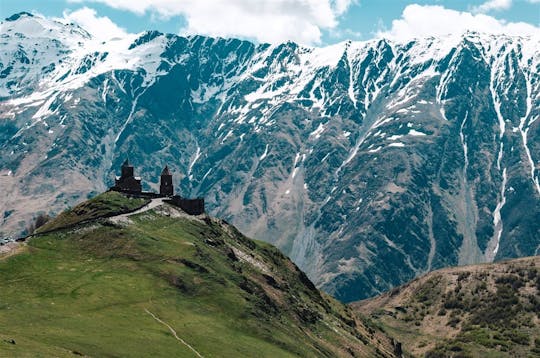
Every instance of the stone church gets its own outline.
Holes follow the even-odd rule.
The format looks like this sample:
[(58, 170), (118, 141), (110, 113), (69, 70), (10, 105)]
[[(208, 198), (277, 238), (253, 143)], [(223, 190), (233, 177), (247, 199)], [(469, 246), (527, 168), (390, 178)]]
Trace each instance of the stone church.
[(192, 199), (184, 198), (179, 195), (174, 195), (173, 177), (167, 165), (162, 170), (160, 177), (160, 187), (159, 194), (154, 192), (146, 192), (142, 191), (141, 178), (134, 176), (134, 167), (130, 164), (127, 158), (121, 167), (121, 176), (115, 178), (115, 185), (109, 189), (112, 190), (128, 194), (132, 196), (151, 198), (167, 198), (167, 202), (173, 205), (180, 207), (182, 210), (191, 215), (199, 215), (205, 212), (204, 198), (198, 198)]
[(127, 158), (121, 167), (121, 176), (115, 178), (115, 186), (110, 189), (118, 191), (134, 193), (142, 193), (141, 178), (139, 177), (134, 177), (134, 167), (130, 165), (129, 161)]

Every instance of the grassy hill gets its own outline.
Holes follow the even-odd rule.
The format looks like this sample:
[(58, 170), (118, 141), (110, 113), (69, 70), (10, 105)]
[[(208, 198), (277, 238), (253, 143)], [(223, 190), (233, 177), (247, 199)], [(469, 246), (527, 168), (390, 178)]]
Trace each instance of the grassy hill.
[(56, 229), (70, 227), (84, 222), (116, 215), (133, 211), (147, 204), (150, 200), (148, 199), (129, 197), (114, 191), (109, 191), (95, 197), (59, 214), (55, 219), (38, 228), (37, 233), (50, 231)]
[(133, 210), (146, 203), (132, 201), (115, 193), (107, 193), (62, 214), (42, 228), (42, 233), (31, 238), (19, 248), (17, 253), (0, 259), (0, 357), (72, 357), (76, 355), (100, 357), (325, 357), (389, 357), (400, 351), (397, 344), (365, 319), (359, 319), (345, 306), (318, 291), (302, 272), (274, 247), (245, 237), (225, 222), (204, 216), (191, 218), (167, 203), (131, 216), (109, 217), (120, 212)]
[(357, 311), (370, 316), (388, 333), (398, 338), (415, 356), (438, 357), (540, 357), (540, 257), (533, 257), (492, 264), (470, 266), (446, 269), (433, 272), (378, 297), (352, 304)]

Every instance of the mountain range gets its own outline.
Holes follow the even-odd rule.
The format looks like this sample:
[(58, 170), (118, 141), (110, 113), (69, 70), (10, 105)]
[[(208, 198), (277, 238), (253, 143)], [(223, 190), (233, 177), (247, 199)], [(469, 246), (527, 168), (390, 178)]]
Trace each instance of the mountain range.
[(210, 213), (234, 223), (246, 235), (275, 244), (291, 258), (320, 288), (346, 302), (376, 295), (422, 274), (441, 267), (486, 262), (538, 254), (540, 247), (539, 121), (540, 109), (540, 38), (468, 33), (444, 37), (415, 39), (405, 43), (382, 39), (344, 43), (319, 48), (302, 46), (291, 42), (272, 45), (239, 40), (198, 36), (184, 37), (152, 31), (101, 42), (78, 26), (20, 12), (0, 24), (0, 184), (5, 196), (0, 202), (2, 237), (16, 237), (37, 212), (56, 213), (109, 187), (126, 156), (135, 165), (146, 189), (157, 188), (160, 171), (167, 163), (175, 176), (177, 191), (186, 196), (204, 196)]

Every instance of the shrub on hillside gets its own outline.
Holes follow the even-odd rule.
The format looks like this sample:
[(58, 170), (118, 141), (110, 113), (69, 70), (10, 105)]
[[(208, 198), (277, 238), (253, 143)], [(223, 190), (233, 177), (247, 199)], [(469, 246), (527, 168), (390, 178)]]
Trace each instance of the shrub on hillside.
[(27, 226), (26, 231), (28, 235), (33, 234), (35, 230), (36, 230), (47, 223), (50, 219), (49, 215), (48, 215), (44, 213), (39, 213), (37, 217)]

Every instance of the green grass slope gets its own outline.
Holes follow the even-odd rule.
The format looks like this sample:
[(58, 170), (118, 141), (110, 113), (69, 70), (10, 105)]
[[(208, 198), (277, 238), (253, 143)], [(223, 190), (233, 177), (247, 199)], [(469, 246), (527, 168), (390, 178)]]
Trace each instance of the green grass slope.
[(80, 204), (69, 210), (66, 210), (53, 220), (40, 227), (36, 233), (52, 231), (61, 228), (70, 227), (83, 222), (133, 211), (143, 206), (150, 201), (148, 199), (128, 197), (118, 192), (112, 191), (108, 191)]
[(540, 257), (531, 257), (504, 262), (445, 269), (433, 272), (378, 297), (352, 304), (357, 311), (371, 316), (383, 329), (399, 339), (415, 356), (438, 357), (540, 357)]
[[(96, 220), (73, 226), (73, 212), (64, 213), (49, 224), (49, 229), (70, 223), (69, 227), (35, 236), (29, 240), (20, 252), (0, 260), (0, 357), (72, 357), (76, 355), (103, 357), (360, 357), (392, 356), (399, 349), (392, 340), (365, 320), (355, 319), (349, 308), (320, 293), (295, 265), (272, 246), (248, 239), (224, 222), (206, 217), (189, 217), (170, 205), (164, 205), (122, 220)], [(101, 213), (107, 217), (107, 201), (101, 197)], [(114, 211), (118, 205), (111, 203), (109, 210)]]

